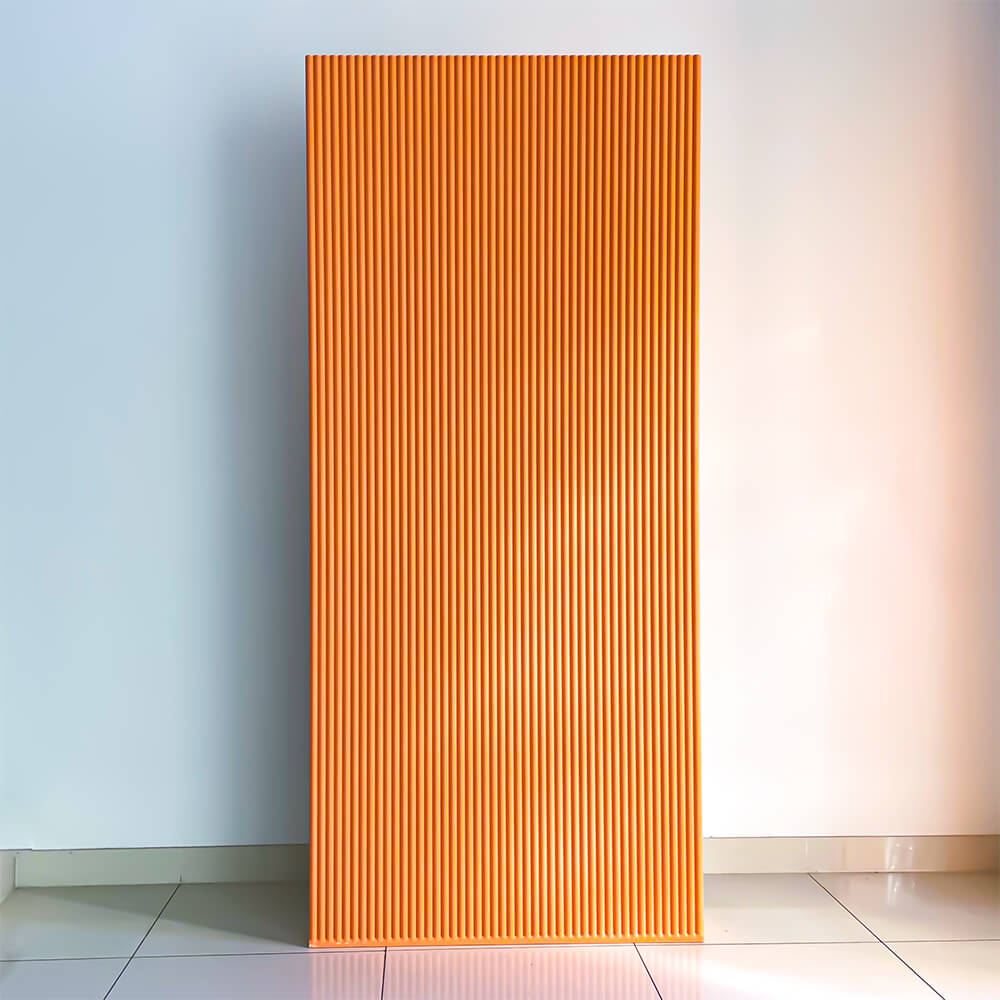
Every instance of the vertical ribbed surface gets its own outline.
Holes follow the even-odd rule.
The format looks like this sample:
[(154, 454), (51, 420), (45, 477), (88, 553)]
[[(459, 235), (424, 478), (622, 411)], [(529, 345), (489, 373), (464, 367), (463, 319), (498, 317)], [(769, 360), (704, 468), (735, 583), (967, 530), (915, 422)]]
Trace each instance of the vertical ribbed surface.
[(311, 943), (319, 946), (533, 941), (696, 940), (702, 932), (697, 658), (696, 457), (699, 57), (311, 57), (307, 59), (310, 259), (313, 622)]

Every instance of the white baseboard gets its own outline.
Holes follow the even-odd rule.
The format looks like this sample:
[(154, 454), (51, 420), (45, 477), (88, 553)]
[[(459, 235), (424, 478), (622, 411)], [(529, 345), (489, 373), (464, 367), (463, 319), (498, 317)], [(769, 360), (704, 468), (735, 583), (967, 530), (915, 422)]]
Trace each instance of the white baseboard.
[(180, 882), (292, 881), (308, 879), (308, 845), (260, 845), (242, 846), (29, 851), (17, 851), (15, 878), (17, 887), (44, 886), (175, 883)]
[[(304, 880), (308, 878), (308, 845), (235, 846), (0, 852), (0, 899), (7, 884), (28, 887), (77, 885)], [(997, 871), (1000, 860), (1000, 836), (921, 836), (901, 837), (707, 838), (704, 843), (704, 866), (705, 874), (873, 871)]]
[(735, 838), (706, 838), (704, 842), (704, 870), (706, 874), (752, 873), (982, 871), (996, 871), (1000, 865), (1000, 836), (957, 835), (952, 836)]

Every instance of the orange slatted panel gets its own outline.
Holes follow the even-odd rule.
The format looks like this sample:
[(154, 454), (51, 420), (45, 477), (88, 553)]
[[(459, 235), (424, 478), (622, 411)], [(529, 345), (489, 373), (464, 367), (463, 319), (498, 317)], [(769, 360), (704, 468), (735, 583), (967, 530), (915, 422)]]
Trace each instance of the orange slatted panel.
[(507, 942), (700, 940), (702, 932), (697, 640), (696, 482), (699, 57), (311, 57), (307, 58), (312, 456), (312, 720), (311, 943), (315, 946)]

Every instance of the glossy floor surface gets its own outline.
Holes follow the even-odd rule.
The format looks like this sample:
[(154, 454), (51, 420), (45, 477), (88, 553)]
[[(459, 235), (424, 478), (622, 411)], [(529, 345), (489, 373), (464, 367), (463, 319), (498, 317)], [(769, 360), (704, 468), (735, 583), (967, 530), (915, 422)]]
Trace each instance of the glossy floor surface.
[(706, 877), (706, 944), (407, 949), (311, 952), (306, 948), (308, 895), (305, 885), (277, 883), (16, 889), (0, 906), (0, 999), (5, 1000), (104, 1000), (248, 998), (252, 1000), (448, 998), (683, 998), (687, 1000), (830, 1000), (834, 998), (986, 1000), (1000, 998), (1000, 876), (993, 874), (716, 875)]

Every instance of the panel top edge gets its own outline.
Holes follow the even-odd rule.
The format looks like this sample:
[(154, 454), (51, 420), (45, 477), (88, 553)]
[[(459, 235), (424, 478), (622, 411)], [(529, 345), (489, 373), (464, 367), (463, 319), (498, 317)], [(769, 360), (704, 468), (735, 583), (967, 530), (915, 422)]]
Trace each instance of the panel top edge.
[(583, 53), (575, 54), (376, 54), (306, 54), (305, 61), (344, 60), (453, 60), (485, 60), (489, 61), (530, 60), (590, 60), (615, 61), (639, 59), (644, 60), (684, 60), (701, 61), (701, 54), (691, 53), (644, 53), (598, 54)]

